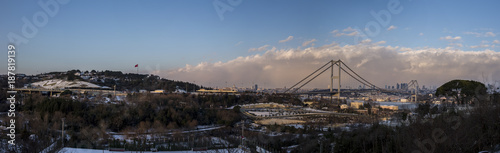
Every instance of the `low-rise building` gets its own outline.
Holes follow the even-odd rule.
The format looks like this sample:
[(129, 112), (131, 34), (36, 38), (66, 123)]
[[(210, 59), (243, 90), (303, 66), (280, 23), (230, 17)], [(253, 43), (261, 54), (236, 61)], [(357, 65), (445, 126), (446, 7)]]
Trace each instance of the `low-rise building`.
[(162, 94), (160, 93), (165, 93), (165, 91), (163, 90), (159, 90), (161, 89), (157, 90), (151, 91), (151, 93)]
[(363, 102), (351, 102), (351, 107), (354, 108), (359, 109), (361, 105), (362, 106), (363, 106)]
[(394, 110), (398, 110), (398, 106), (392, 105), (381, 105), (380, 108), (383, 109)]
[(348, 108), (347, 104), (341, 104), (340, 107), (342, 109), (347, 109)]

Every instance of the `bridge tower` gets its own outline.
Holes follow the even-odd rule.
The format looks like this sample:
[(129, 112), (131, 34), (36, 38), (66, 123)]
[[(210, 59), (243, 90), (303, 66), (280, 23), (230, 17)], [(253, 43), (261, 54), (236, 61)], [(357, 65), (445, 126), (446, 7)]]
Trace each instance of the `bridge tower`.
[[(340, 97), (341, 79), (341, 66), (340, 61), (341, 61), (340, 59), (337, 61), (332, 60), (330, 61), (331, 65), (331, 78), (330, 76), (331, 81), (330, 88), (330, 92), (333, 93), (333, 85), (334, 79), (338, 79), (337, 94), (337, 101), (339, 105), (340, 103)], [(338, 76), (334, 76), (334, 68), (336, 64), (338, 67)], [(331, 102), (333, 103), (333, 95), (329, 98), (331, 98)]]
[(408, 84), (408, 88), (406, 89), (413, 89), (413, 92), (410, 90), (411, 94), (410, 93), (411, 97), (410, 95), (410, 102), (413, 98), (414, 100), (414, 102), (418, 102), (417, 96), (418, 97), (419, 86), (417, 80), (411, 80)]
[(340, 93), (341, 83), (341, 69), (340, 58), (338, 61), (340, 62), (338, 63), (337, 64), (339, 68), (338, 75), (338, 98), (337, 96), (339, 104), (340, 104), (340, 95), (341, 91)]

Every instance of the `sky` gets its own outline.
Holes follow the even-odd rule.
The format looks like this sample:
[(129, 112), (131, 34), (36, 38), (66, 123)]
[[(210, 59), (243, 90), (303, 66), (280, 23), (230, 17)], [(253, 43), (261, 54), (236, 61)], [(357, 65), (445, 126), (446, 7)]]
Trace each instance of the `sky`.
[[(421, 85), (438, 86), (452, 79), (470, 79), (492, 83), (500, 81), (500, 9), (500, 2), (492, 0), (474, 1), (390, 0), (315, 1), (297, 0), (203, 0), (194, 1), (174, 0), (169, 1), (153, 0), (148, 1), (114, 0), (101, 1), (95, 0), (78, 1), (74, 0), (45, 0), (31, 1), (1, 0), (0, 5), (0, 43), (0, 47), (7, 51), (7, 44), (16, 45), (16, 72), (30, 74), (77, 69), (84, 70), (112, 70), (136, 74), (135, 64), (139, 65), (138, 73), (159, 75), (164, 78), (192, 82), (206, 86), (218, 87), (227, 86), (249, 87), (257, 83), (262, 87), (282, 87), (291, 86), (330, 60), (342, 60), (367, 80), (381, 87), (417, 79)], [(307, 87), (327, 88), (328, 76), (321, 75)], [(7, 63), (7, 54), (1, 54), (0, 62)], [(8, 66), (2, 66), (0, 70), (5, 74)]]

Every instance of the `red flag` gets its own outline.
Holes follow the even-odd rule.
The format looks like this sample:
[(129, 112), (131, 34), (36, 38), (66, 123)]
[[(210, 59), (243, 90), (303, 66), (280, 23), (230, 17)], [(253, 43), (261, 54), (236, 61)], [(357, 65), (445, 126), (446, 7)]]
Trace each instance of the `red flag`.
[(138, 64), (136, 64), (135, 67), (138, 67)]

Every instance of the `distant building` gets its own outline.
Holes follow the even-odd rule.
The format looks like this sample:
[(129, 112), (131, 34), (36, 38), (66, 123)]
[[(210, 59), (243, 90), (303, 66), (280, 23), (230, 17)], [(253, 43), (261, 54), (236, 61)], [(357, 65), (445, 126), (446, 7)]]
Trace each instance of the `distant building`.
[(398, 110), (398, 106), (392, 105), (381, 105), (380, 108), (383, 109), (394, 110)]
[(374, 114), (378, 114), (379, 110), (378, 108), (371, 108), (371, 113)]
[(160, 94), (161, 93), (165, 93), (165, 91), (163, 90), (155, 90), (150, 93), (153, 93)]
[(348, 108), (347, 104), (341, 104), (340, 107), (342, 109), (347, 109)]
[(304, 105), (310, 105), (317, 104), (319, 102), (310, 101), (308, 102), (303, 102)]
[(364, 109), (366, 110), (354, 110), (358, 113), (361, 114), (368, 114), (368, 110)]
[(350, 104), (352, 108), (354, 108), (359, 109), (361, 105), (362, 106), (363, 106), (363, 102), (351, 102), (351, 104)]
[(197, 90), (197, 92), (202, 93), (236, 93), (237, 91), (230, 88), (224, 88), (226, 89), (221, 89), (209, 90), (203, 89)]

